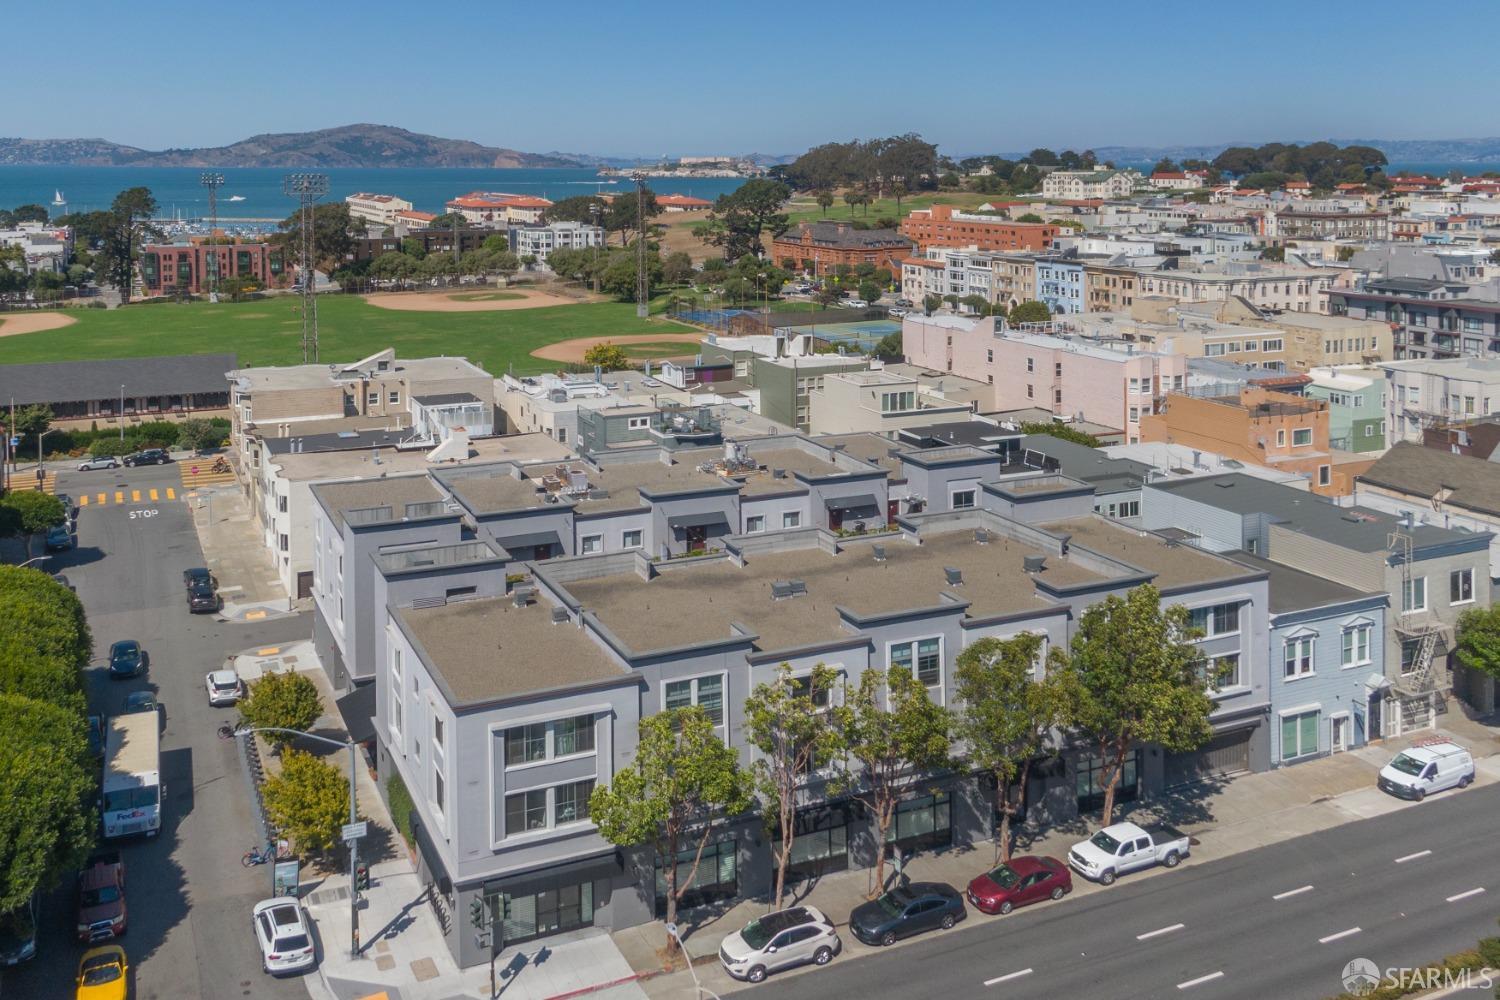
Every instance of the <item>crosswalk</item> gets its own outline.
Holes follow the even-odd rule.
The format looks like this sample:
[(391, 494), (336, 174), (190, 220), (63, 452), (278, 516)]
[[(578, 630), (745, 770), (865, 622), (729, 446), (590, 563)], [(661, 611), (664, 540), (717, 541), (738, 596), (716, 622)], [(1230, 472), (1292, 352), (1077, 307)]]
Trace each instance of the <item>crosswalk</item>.
[(178, 499), (178, 492), (174, 487), (139, 489), (125, 488), (85, 493), (81, 493), (75, 498), (80, 507), (116, 505), (131, 503), (169, 501)]
[(189, 460), (177, 463), (183, 489), (189, 490), (203, 487), (220, 485), (236, 482), (234, 471), (214, 472), (211, 463), (192, 464)]

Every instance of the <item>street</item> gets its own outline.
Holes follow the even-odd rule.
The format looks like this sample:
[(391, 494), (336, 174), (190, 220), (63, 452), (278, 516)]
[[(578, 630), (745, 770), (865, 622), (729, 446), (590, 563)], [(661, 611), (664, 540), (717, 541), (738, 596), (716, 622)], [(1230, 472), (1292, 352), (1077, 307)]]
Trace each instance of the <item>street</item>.
[(1125, 877), (1109, 890), (993, 918), (975, 912), (954, 931), (932, 933), (913, 945), (852, 962), (837, 958), (829, 968), (771, 981), (757, 990), (779, 999), (860, 996), (864, 1000), (913, 997), (983, 997), (1001, 1000), (1060, 997), (1297, 998), (1321, 998), (1340, 993), (1342, 969), (1354, 957), (1369, 958), (1381, 969), (1422, 964), (1473, 947), (1479, 937), (1500, 933), (1496, 923), (1500, 846), (1492, 835), (1500, 788), (1488, 787), (1437, 796), (1417, 806), (1198, 866), (1190, 859), (1179, 868), (1156, 877)]
[[(258, 624), (225, 624), (208, 615), (190, 616), (184, 598), (182, 570), (204, 564), (176, 465), (132, 469), (60, 473), (57, 489), (74, 497), (123, 494), (123, 502), (92, 503), (79, 511), (77, 549), (54, 556), (45, 568), (68, 577), (86, 608), (95, 643), (94, 665), (85, 680), (91, 711), (108, 715), (119, 711), (129, 691), (150, 688), (165, 708), (161, 777), (165, 785), (163, 830), (159, 838), (118, 843), (127, 871), (128, 932), (121, 941), (132, 967), (133, 997), (145, 999), (307, 996), (300, 979), (274, 980), (262, 973), (249, 918), (253, 903), (270, 895), (270, 867), (242, 868), (239, 857), (258, 837), (235, 744), (217, 739), (216, 726), (237, 717), (233, 710), (208, 707), (202, 678), (231, 652), (307, 636), (307, 621), (290, 617)], [(72, 998), (77, 961), (85, 948), (74, 939), (73, 890), (68, 879), (44, 901), (36, 958), (2, 975), (0, 991), (5, 997)], [(138, 639), (150, 654), (150, 670), (138, 680), (110, 681), (102, 667), (110, 642), (124, 638)], [(171, 488), (178, 499), (151, 502), (151, 491), (164, 498)]]

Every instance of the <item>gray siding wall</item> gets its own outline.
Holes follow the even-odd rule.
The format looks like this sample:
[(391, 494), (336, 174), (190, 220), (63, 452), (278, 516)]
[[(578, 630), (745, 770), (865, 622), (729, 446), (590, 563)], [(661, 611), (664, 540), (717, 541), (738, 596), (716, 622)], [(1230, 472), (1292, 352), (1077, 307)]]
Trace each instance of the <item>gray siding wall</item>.
[[(1350, 719), (1348, 745), (1351, 749), (1367, 742), (1366, 724), (1370, 691), (1365, 682), (1373, 674), (1382, 674), (1384, 667), (1386, 606), (1383, 597), (1277, 615), (1270, 631), (1271, 751), (1272, 766), (1303, 761), (1331, 753), (1332, 717), (1346, 713)], [(1318, 746), (1314, 753), (1283, 761), (1281, 725), (1282, 717), (1313, 709), (1320, 712)], [(1345, 666), (1341, 663), (1343, 630), (1366, 621), (1373, 627), (1369, 661)], [(1292, 636), (1313, 638), (1313, 673), (1309, 676), (1285, 677), (1285, 644)]]
[(1172, 527), (1191, 532), (1199, 536), (1198, 546), (1210, 551), (1230, 551), (1244, 547), (1246, 531), (1240, 515), (1186, 498), (1172, 491), (1155, 489), (1147, 484), (1142, 491), (1141, 525), (1149, 531)]
[[(565, 503), (537, 511), (515, 512), (476, 518), (477, 534), (507, 548), (506, 539), (550, 532), (555, 533), (562, 552), (553, 555), (574, 555), (573, 509)], [(532, 549), (518, 544), (512, 554), (519, 558), (530, 558)]]
[(452, 544), (461, 540), (462, 525), (455, 514), (451, 517), (408, 521), (395, 521), (359, 527), (344, 526), (344, 592), (346, 624), (345, 660), (349, 681), (360, 682), (374, 678), (375, 634), (383, 621), (385, 604), (377, 604), (375, 581), (380, 574), (372, 556), (398, 547), (425, 544)]

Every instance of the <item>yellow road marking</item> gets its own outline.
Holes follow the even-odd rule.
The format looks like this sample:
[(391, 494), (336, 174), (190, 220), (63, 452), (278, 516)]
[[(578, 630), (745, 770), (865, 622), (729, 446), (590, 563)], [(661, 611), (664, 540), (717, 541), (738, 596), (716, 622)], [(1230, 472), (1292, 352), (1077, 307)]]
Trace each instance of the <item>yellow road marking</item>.
[(175, 490), (170, 487), (166, 488), (166, 493), (167, 499), (171, 500), (176, 498)]
[(141, 494), (139, 490), (131, 490), (131, 498), (132, 502), (139, 502), (141, 498)]
[(123, 491), (115, 491), (114, 496), (115, 503), (120, 504), (124, 503), (124, 495)]
[(159, 497), (157, 489), (153, 488), (149, 490), (149, 499), (152, 501), (158, 501)]
[(279, 653), (281, 647), (267, 647), (256, 651), (256, 656), (270, 656)]
[(85, 494), (80, 496), (79, 501), (79, 505), (80, 507), (89, 505), (89, 496)]
[(102, 505), (106, 504), (107, 501), (105, 492), (101, 492), (97, 494), (97, 504)]
[(251, 611), (246, 613), (245, 618), (247, 620), (256, 620), (266, 618), (266, 611), (256, 610), (258, 611)]

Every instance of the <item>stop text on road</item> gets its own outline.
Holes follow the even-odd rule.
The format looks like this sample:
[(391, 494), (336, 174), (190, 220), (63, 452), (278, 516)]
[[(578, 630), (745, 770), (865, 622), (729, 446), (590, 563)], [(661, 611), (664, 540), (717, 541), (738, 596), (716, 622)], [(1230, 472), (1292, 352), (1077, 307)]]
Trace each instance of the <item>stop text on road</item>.
[(129, 519), (142, 519), (155, 517), (159, 514), (159, 510), (154, 508), (131, 510), (129, 513)]

